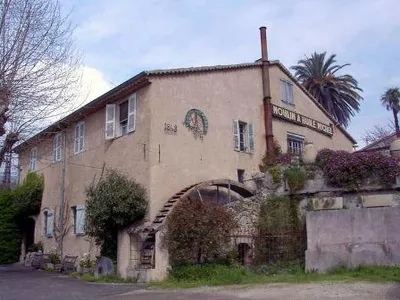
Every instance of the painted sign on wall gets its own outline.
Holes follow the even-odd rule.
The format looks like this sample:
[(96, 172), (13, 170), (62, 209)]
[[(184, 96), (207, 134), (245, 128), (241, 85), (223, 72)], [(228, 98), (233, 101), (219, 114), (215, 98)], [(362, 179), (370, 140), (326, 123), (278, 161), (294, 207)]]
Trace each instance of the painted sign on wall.
[(301, 126), (307, 127), (324, 134), (329, 136), (333, 136), (333, 126), (330, 124), (325, 124), (316, 120), (287, 109), (274, 105), (272, 105), (272, 115), (274, 116)]

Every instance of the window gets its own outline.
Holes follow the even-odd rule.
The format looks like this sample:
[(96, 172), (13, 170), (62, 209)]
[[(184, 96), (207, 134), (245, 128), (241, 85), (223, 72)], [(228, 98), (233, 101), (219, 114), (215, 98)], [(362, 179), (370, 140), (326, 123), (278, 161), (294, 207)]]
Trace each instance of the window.
[(300, 155), (303, 149), (304, 139), (304, 137), (300, 135), (290, 134), (287, 135), (288, 148), (288, 152), (296, 155)]
[(30, 156), (30, 160), (29, 169), (30, 171), (34, 171), (36, 168), (37, 152), (37, 148), (35, 147), (31, 149)]
[(44, 222), (44, 236), (50, 238), (53, 236), (54, 224), (54, 214), (52, 210), (46, 210), (43, 212)]
[(73, 216), (74, 223), (73, 224), (73, 230), (74, 234), (79, 235), (83, 235), (84, 233), (85, 213), (85, 209), (83, 205), (78, 205), (80, 206), (75, 206), (71, 207)]
[(63, 135), (62, 133), (58, 133), (55, 137), (53, 143), (53, 151), (54, 161), (56, 162), (61, 161), (62, 157), (63, 139)]
[(106, 107), (106, 114), (105, 137), (107, 140), (112, 139), (118, 136), (126, 135), (127, 133), (135, 131), (136, 127), (136, 119), (137, 103), (137, 99), (136, 94), (132, 94), (127, 101), (122, 102), (119, 104), (108, 104)]
[(289, 104), (294, 105), (293, 90), (293, 86), (290, 82), (285, 80), (281, 80), (281, 100), (286, 103)]
[(249, 123), (241, 122), (243, 121), (234, 120), (233, 123), (234, 146), (235, 151), (248, 152), (253, 152), (254, 150), (254, 140), (253, 125)]
[(84, 141), (85, 123), (82, 121), (75, 126), (75, 133), (74, 152), (76, 154), (82, 152), (84, 149)]
[(243, 183), (244, 183), (244, 176), (245, 170), (241, 169), (238, 169), (237, 172), (238, 182)]

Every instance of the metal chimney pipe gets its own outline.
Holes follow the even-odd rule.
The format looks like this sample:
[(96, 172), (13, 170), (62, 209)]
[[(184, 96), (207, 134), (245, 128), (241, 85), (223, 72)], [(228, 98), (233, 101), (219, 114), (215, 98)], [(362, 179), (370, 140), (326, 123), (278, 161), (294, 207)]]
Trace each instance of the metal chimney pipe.
[(266, 28), (267, 27), (263, 26), (259, 28), (260, 32), (261, 48), (261, 57), (262, 61), (268, 61), (268, 56), (267, 43), (266, 32)]
[(274, 142), (272, 118), (272, 110), (270, 88), (270, 83), (269, 66), (267, 46), (266, 31), (266, 26), (262, 26), (259, 30), (260, 30), (261, 49), (262, 58), (261, 56), (262, 68), (262, 74), (263, 96), (264, 120), (266, 144), (267, 156), (272, 157), (274, 156)]

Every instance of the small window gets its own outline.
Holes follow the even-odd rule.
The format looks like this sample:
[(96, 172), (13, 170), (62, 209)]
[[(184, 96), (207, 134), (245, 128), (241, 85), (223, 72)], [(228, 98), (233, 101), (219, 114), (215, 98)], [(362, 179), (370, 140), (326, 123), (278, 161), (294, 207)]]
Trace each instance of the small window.
[(289, 104), (294, 105), (293, 90), (293, 86), (290, 82), (285, 80), (281, 80), (281, 100), (286, 103)]
[(30, 171), (34, 171), (36, 168), (37, 152), (37, 148), (35, 147), (31, 149), (30, 156), (30, 160), (29, 169)]
[(245, 170), (241, 169), (238, 169), (237, 172), (238, 182), (243, 183), (244, 183), (244, 176)]
[(75, 126), (75, 133), (74, 152), (76, 154), (82, 152), (84, 149), (84, 141), (85, 123), (82, 121)]
[(57, 134), (56, 135), (53, 142), (53, 151), (54, 161), (56, 162), (61, 161), (62, 157), (62, 153), (63, 147), (62, 148), (63, 140), (63, 134), (61, 133)]
[(79, 235), (83, 235), (84, 233), (85, 214), (85, 210), (84, 206), (73, 206), (72, 208), (71, 206), (73, 217), (73, 230), (74, 234)]
[(53, 236), (54, 222), (54, 213), (50, 210), (46, 210), (43, 212), (44, 222), (44, 236), (50, 238)]
[(234, 145), (234, 149), (241, 152), (253, 152), (254, 150), (254, 140), (253, 125), (242, 121), (234, 120), (233, 125)]
[(304, 137), (299, 135), (289, 134), (287, 135), (288, 151), (288, 152), (293, 154), (295, 155), (299, 155), (302, 153), (304, 142)]

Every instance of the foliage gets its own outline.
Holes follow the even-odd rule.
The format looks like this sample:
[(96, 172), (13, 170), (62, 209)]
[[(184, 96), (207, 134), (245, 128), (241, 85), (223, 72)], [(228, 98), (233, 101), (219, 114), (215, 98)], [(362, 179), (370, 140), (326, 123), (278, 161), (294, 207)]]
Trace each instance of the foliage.
[(276, 264), (268, 266), (265, 270), (260, 269), (260, 272), (255, 272), (247, 268), (235, 266), (211, 265), (196, 265), (173, 267), (165, 281), (155, 282), (150, 283), (151, 286), (156, 287), (176, 289), (177, 288), (187, 288), (207, 286), (242, 284), (289, 283), (312, 282), (329, 282), (336, 281), (357, 282), (361, 281), (380, 282), (400, 282), (400, 267), (396, 266), (361, 266), (354, 269), (348, 269), (343, 267), (335, 269), (325, 274), (319, 274), (314, 272), (306, 273), (299, 265), (293, 264)]
[(350, 153), (343, 151), (335, 151), (327, 149), (323, 149), (317, 154), (316, 163), (323, 171), (326, 179), (332, 186), (356, 189), (358, 189), (363, 185), (369, 183), (371, 179), (376, 178), (379, 184), (389, 186), (395, 183), (396, 179), (400, 174), (399, 159), (394, 157), (384, 155), (377, 152), (358, 152)]
[(50, 254), (49, 252), (50, 262), (50, 263), (55, 264), (59, 264), (61, 263), (61, 259), (59, 254), (56, 252), (51, 252)]
[(133, 278), (123, 278), (117, 275), (108, 275), (97, 277), (95, 275), (89, 274), (85, 274), (71, 273), (70, 276), (75, 277), (75, 278), (89, 282), (104, 283), (123, 283), (127, 284), (132, 283), (136, 283), (136, 280)]
[(35, 243), (31, 245), (28, 249), (28, 252), (39, 252), (39, 251), (43, 252), (43, 244), (40, 240), (38, 243)]
[(281, 183), (282, 171), (278, 166), (275, 166), (268, 169), (268, 173), (272, 176), (272, 180), (274, 184), (278, 184)]
[(255, 263), (258, 264), (285, 263), (285, 262), (302, 261), (306, 243), (305, 238), (304, 223), (300, 218), (298, 206), (298, 202), (295, 198), (291, 198), (283, 196), (267, 196), (261, 206), (258, 221), (259, 236), (256, 240), (255, 251)]
[(167, 218), (167, 232), (164, 241), (170, 255), (170, 259), (173, 264), (187, 264), (209, 262), (213, 262), (224, 259), (231, 237), (232, 232), (237, 226), (233, 213), (224, 206), (219, 205), (213, 201), (202, 201), (188, 198), (178, 204)]
[(12, 198), (12, 191), (6, 191), (0, 191), (0, 264), (5, 264), (12, 263), (18, 261), (20, 249), (21, 234), (17, 224), (15, 218), (18, 212), (17, 207), (13, 205)]
[(288, 165), (292, 162), (293, 156), (292, 154), (288, 153), (282, 153), (282, 151), (281, 147), (278, 142), (278, 141), (274, 140), (274, 150), (273, 154), (269, 156), (267, 153), (265, 153), (259, 166), (259, 168), (261, 172), (265, 172), (270, 168), (279, 165)]
[(400, 92), (399, 88), (395, 87), (391, 88), (389, 88), (381, 97), (381, 101), (382, 105), (386, 107), (386, 109), (393, 112), (394, 121), (395, 129), (397, 137), (400, 137), (400, 131), (398, 117), (398, 113), (400, 110)]
[(286, 179), (291, 193), (294, 193), (303, 189), (308, 179), (307, 172), (298, 165), (290, 165), (285, 171), (285, 177)]
[(363, 90), (358, 86), (358, 82), (350, 74), (338, 75), (337, 72), (350, 64), (340, 65), (336, 65), (336, 55), (330, 55), (326, 60), (326, 52), (320, 53), (314, 52), (311, 57), (307, 57), (298, 61), (296, 65), (291, 67), (295, 72), (295, 76), (300, 82), (332, 116), (340, 124), (347, 127), (352, 116), (354, 116), (354, 111), (358, 112), (360, 108), (360, 101), (364, 99), (359, 94)]
[(12, 195), (13, 201), (17, 207), (18, 211), (18, 215), (17, 217), (21, 220), (33, 215), (37, 215), (40, 211), (41, 204), (44, 187), (44, 176), (36, 173), (30, 172), (26, 176), (22, 185), (17, 186), (15, 190), (13, 190)]
[(89, 255), (87, 254), (89, 253), (84, 253), (83, 257), (80, 259), (79, 264), (80, 268), (94, 268), (96, 264), (96, 262), (95, 260), (91, 260)]
[(143, 218), (146, 212), (147, 206), (147, 193), (144, 187), (129, 178), (114, 171), (110, 170), (106, 174), (97, 184), (93, 183), (87, 187), (86, 194), (87, 199), (86, 204), (86, 215), (85, 232), (90, 236), (94, 237), (96, 244), (101, 245), (101, 250), (102, 254), (116, 259), (117, 241), (118, 230), (133, 223), (134, 222)]

